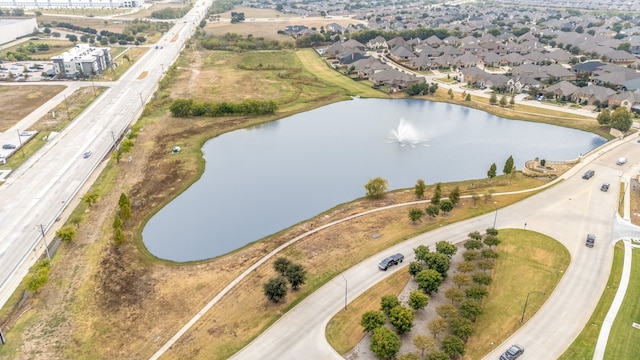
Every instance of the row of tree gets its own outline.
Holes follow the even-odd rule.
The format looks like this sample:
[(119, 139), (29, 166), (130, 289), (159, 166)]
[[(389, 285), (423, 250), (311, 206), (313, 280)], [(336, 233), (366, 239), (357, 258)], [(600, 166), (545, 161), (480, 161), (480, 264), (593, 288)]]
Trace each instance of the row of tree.
[(204, 34), (200, 36), (200, 45), (207, 50), (244, 51), (257, 50), (271, 50), (294, 49), (294, 44), (290, 41), (285, 41), (281, 42), (277, 40), (269, 40), (262, 37), (255, 37), (250, 34), (245, 37), (241, 35), (233, 33), (226, 33), (225, 35), (219, 36), (208, 34)]
[(118, 203), (118, 208), (116, 212), (112, 226), (114, 231), (113, 236), (114, 243), (117, 245), (120, 245), (124, 243), (126, 239), (124, 232), (124, 226), (127, 220), (131, 219), (131, 204), (129, 199), (125, 193), (121, 193)]
[(171, 104), (169, 109), (173, 116), (178, 117), (207, 116), (213, 117), (235, 115), (264, 115), (274, 113), (278, 107), (276, 101), (266, 100), (245, 100), (238, 102), (211, 102), (199, 101), (192, 99), (176, 99)]
[(490, 96), (489, 103), (492, 105), (500, 104), (500, 106), (505, 107), (508, 102), (511, 106), (515, 105), (515, 95), (511, 96), (510, 100), (507, 100), (507, 97), (504, 93), (501, 97), (499, 101), (498, 102), (497, 95), (494, 91)]
[(626, 132), (630, 130), (633, 122), (632, 117), (633, 115), (624, 107), (617, 107), (613, 112), (607, 108), (601, 111), (597, 116), (597, 120), (600, 125), (607, 126), (618, 130), (622, 132)]
[(274, 303), (278, 303), (284, 299), (288, 292), (288, 288), (287, 284), (291, 285), (292, 290), (298, 290), (301, 285), (305, 284), (307, 275), (306, 271), (302, 265), (297, 263), (292, 262), (285, 257), (280, 257), (274, 261), (273, 266), (274, 270), (278, 273), (278, 276), (272, 278), (263, 285), (263, 291), (268, 300)]
[(159, 10), (151, 12), (151, 18), (156, 19), (177, 19), (181, 18), (190, 10), (191, 6), (184, 6), (186, 7), (174, 8), (166, 8)]

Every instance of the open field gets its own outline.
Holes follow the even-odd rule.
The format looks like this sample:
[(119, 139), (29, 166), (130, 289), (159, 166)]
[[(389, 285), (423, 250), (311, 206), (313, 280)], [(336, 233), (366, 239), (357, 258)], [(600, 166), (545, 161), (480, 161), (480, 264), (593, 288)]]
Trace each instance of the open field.
[[(150, 7), (142, 10), (135, 13), (129, 14), (125, 14), (121, 16), (116, 17), (113, 19), (121, 18), (125, 18), (129, 19), (136, 18), (151, 18), (151, 14), (156, 11), (158, 11), (169, 8), (178, 8), (176, 9), (183, 8), (189, 5), (178, 3), (155, 3)], [(171, 21), (173, 19), (167, 19), (167, 21)]]
[[(11, 61), (16, 61), (7, 56), (9, 52), (20, 52), (29, 54), (30, 60), (43, 61), (50, 61), (51, 57), (59, 55), (64, 52), (73, 47), (73, 43), (66, 39), (40, 39), (38, 40), (30, 40), (7, 48), (3, 48), (0, 52), (0, 59)], [(30, 53), (26, 50), (31, 44), (36, 45), (45, 44), (50, 48), (48, 50), (38, 51), (34, 53)]]
[(64, 14), (71, 15), (92, 17), (93, 16), (107, 16), (121, 14), (130, 10), (126, 8), (42, 8), (40, 9), (32, 9), (32, 13), (36, 11), (40, 11), (45, 17), (47, 13), (48, 14)]
[[(99, 193), (98, 203), (79, 207), (73, 216), (79, 217), (76, 241), (62, 244), (55, 256), (48, 284), (19, 307), (4, 309), (0, 317), (6, 336), (21, 340), (21, 345), (10, 351), (0, 347), (0, 358), (25, 359), (38, 357), (86, 359), (107, 358), (118, 359), (147, 358), (222, 288), (250, 265), (285, 241), (309, 229), (360, 211), (394, 203), (415, 200), (412, 190), (391, 192), (382, 200), (372, 201), (361, 199), (330, 209), (314, 218), (221, 257), (196, 263), (180, 264), (157, 260), (146, 251), (140, 240), (142, 227), (154, 213), (198, 179), (204, 168), (201, 147), (204, 142), (224, 132), (255, 125), (333, 102), (348, 99), (351, 95), (386, 96), (367, 86), (338, 75), (310, 50), (283, 52), (232, 53), (200, 50), (196, 43), (184, 51), (177, 65), (168, 70), (154, 101), (145, 110), (145, 115), (135, 126), (136, 137), (132, 163), (110, 164), (91, 190)], [(407, 219), (407, 209), (398, 209), (345, 223), (314, 235), (285, 250), (282, 254), (303, 264), (309, 272), (308, 282), (298, 292), (290, 293), (283, 305), (270, 305), (260, 291), (263, 281), (273, 275), (270, 262), (262, 266), (224, 298), (169, 351), (165, 358), (222, 359), (237, 351), (297, 302), (340, 272), (368, 256), (417, 234), (447, 224), (494, 210), (493, 204), (476, 203), (467, 199), (449, 215), (414, 226)], [(238, 101), (247, 98), (275, 99), (281, 108), (271, 117), (175, 118), (167, 113), (167, 105), (177, 97)], [(539, 186), (543, 180), (517, 176), (512, 182), (499, 176), (490, 183), (483, 179), (444, 185), (443, 194), (458, 184), (463, 195), (492, 193)], [(132, 201), (132, 217), (126, 224), (127, 243), (114, 247), (111, 237), (111, 226), (118, 196), (126, 192)], [(492, 197), (501, 207), (522, 199), (530, 194)], [(176, 143), (185, 144), (180, 154), (170, 155), (170, 149)], [(372, 245), (370, 234), (374, 232), (386, 234)], [(342, 255), (346, 252), (352, 254), (346, 263)]]
[[(56, 23), (69, 23), (81, 27), (90, 27), (96, 29), (99, 33), (103, 30), (120, 33), (128, 25), (125, 23), (112, 20), (108, 20), (89, 17), (76, 17), (50, 16), (45, 15), (38, 17), (39, 26), (52, 26), (52, 31), (56, 31)], [(73, 32), (70, 29), (60, 28), (61, 31)]]
[(33, 86), (29, 85), (19, 86), (0, 86), (0, 109), (2, 109), (2, 115), (0, 118), (0, 131), (5, 131), (13, 126), (36, 109), (45, 103), (54, 96), (66, 88), (66, 85), (55, 85), (49, 86), (39, 85)]

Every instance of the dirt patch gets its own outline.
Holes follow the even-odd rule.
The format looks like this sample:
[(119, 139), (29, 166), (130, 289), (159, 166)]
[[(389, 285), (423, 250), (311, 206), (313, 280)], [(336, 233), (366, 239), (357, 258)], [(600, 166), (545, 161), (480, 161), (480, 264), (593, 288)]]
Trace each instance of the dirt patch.
[(0, 118), (0, 131), (5, 131), (13, 126), (33, 111), (41, 106), (67, 87), (63, 85), (54, 85), (50, 86), (38, 85), (33, 86), (27, 85), (21, 86), (0, 86), (0, 109), (2, 109), (2, 115)]

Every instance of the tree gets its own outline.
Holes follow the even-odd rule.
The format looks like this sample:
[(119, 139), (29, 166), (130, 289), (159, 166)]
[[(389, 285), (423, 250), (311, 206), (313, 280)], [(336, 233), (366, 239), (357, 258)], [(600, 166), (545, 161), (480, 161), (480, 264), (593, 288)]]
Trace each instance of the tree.
[(444, 279), (450, 267), (450, 262), (451, 264), (450, 258), (446, 255), (438, 252), (428, 253), (425, 263), (428, 268), (435, 270), (442, 275)]
[(389, 319), (391, 324), (395, 327), (398, 334), (403, 334), (409, 332), (412, 328), (414, 324), (414, 314), (412, 310), (404, 306), (400, 305), (391, 309)]
[(471, 262), (467, 261), (463, 261), (463, 262), (458, 263), (457, 268), (458, 271), (462, 273), (467, 273), (471, 272), (475, 269), (475, 265)]
[(468, 298), (473, 299), (477, 301), (481, 301), (486, 295), (487, 297), (488, 292), (485, 286), (474, 284), (476, 285), (472, 285), (465, 290), (465, 294)]
[(462, 245), (466, 248), (464, 249), (473, 250), (481, 249), (483, 246), (483, 244), (481, 240), (475, 239), (471, 239), (469, 240), (468, 240)]
[(363, 328), (363, 332), (370, 332), (374, 330), (379, 327), (383, 326), (386, 321), (385, 315), (380, 311), (375, 310), (371, 310), (364, 313), (361, 318), (360, 324)]
[(398, 300), (397, 296), (393, 295), (386, 295), (381, 298), (381, 309), (383, 313), (387, 316), (390, 316), (390, 313), (392, 309), (396, 307), (401, 305), (400, 301)]
[(424, 180), (420, 179), (418, 179), (414, 188), (415, 192), (417, 198), (423, 198), (426, 188), (426, 184)]
[(428, 269), (422, 271), (415, 276), (415, 280), (418, 284), (419, 289), (423, 291), (427, 294), (430, 294), (434, 292), (437, 292), (439, 287), (443, 280), (442, 275), (437, 271), (432, 269)]
[(433, 320), (428, 323), (427, 327), (435, 339), (448, 328), (448, 324), (446, 320), (442, 317), (438, 317), (438, 318)]
[(416, 261), (414, 261), (409, 264), (409, 272), (411, 276), (415, 277), (416, 273), (417, 274), (424, 269), (423, 268), (422, 265), (418, 262)]
[(472, 299), (465, 299), (460, 303), (459, 310), (460, 315), (465, 318), (471, 320), (469, 321), (475, 322), (476, 318), (484, 312), (480, 304), (476, 301)]
[(121, 218), (125, 221), (131, 218), (131, 210), (130, 205), (126, 204), (124, 204), (121, 208), (120, 206), (119, 214)]
[(123, 222), (120, 216), (116, 215), (112, 224), (112, 228), (115, 230), (116, 229), (122, 229), (123, 227)]
[(428, 295), (427, 295), (422, 292), (418, 290), (414, 290), (410, 292), (408, 300), (408, 305), (414, 310), (420, 310), (426, 307), (428, 303), (429, 299)]
[(451, 360), (450, 356), (442, 351), (432, 351), (434, 352), (430, 352), (425, 359), (426, 360)]
[(373, 353), (377, 356), (384, 359), (389, 359), (394, 357), (399, 351), (401, 346), (401, 342), (397, 334), (396, 334), (389, 329), (385, 327), (379, 327), (372, 331), (371, 341), (370, 348)]
[(274, 261), (273, 266), (274, 270), (279, 273), (279, 274), (284, 276), (286, 272), (288, 267), (292, 264), (290, 260), (289, 260), (285, 257), (279, 257)]
[(463, 340), (458, 337), (453, 335), (449, 335), (444, 337), (441, 344), (442, 351), (450, 356), (450, 357), (455, 358), (464, 355), (465, 351), (465, 344)]
[(454, 96), (453, 91), (450, 87), (447, 93), (450, 99), (453, 99)]
[(451, 304), (445, 303), (437, 307), (436, 312), (438, 315), (447, 320), (448, 320), (458, 315), (458, 311), (456, 307)]
[(421, 219), (425, 216), (425, 212), (422, 210), (418, 208), (413, 208), (409, 210), (409, 215), (408, 215), (412, 223), (415, 224), (421, 221)]
[(478, 250), (467, 250), (463, 253), (463, 257), (465, 261), (473, 261), (477, 259), (479, 257), (480, 253)]
[(465, 99), (465, 101), (469, 102), (470, 100), (471, 102), (471, 94), (469, 93), (467, 93)]
[(462, 273), (458, 273), (453, 276), (452, 280), (457, 287), (460, 288), (465, 287), (471, 284), (471, 276), (467, 274)]
[(515, 95), (511, 96), (509, 103), (512, 107), (515, 105)]
[(482, 235), (477, 231), (475, 231), (468, 234), (469, 239), (477, 240), (481, 240), (482, 239)]
[(446, 199), (440, 202), (440, 209), (444, 214), (448, 214), (452, 209), (453, 211), (453, 204), (450, 200)]
[(93, 191), (86, 194), (82, 197), (82, 201), (83, 201), (89, 205), (89, 207), (96, 203), (99, 196), (97, 192), (95, 191)]
[(487, 228), (485, 231), (487, 235), (497, 236), (499, 233), (500, 232), (496, 229), (492, 227), (491, 228)]
[(425, 357), (424, 356), (425, 351), (430, 352), (431, 352), (436, 349), (437, 344), (436, 343), (434, 339), (425, 335), (415, 335), (412, 340), (413, 344), (416, 348), (417, 349), (421, 351), (421, 358)]
[(505, 107), (506, 106), (508, 101), (507, 102), (507, 98), (506, 95), (504, 95), (501, 97), (499, 102), (502, 107)]
[(58, 231), (57, 230), (55, 235), (63, 241), (69, 242), (73, 240), (76, 236), (76, 229), (72, 226), (68, 225), (61, 227)]
[(382, 198), (388, 187), (388, 181), (379, 177), (375, 178), (370, 180), (365, 186), (366, 191), (366, 195), (368, 198), (375, 199)]
[(601, 125), (605, 126), (609, 125), (609, 124), (611, 120), (611, 111), (608, 109), (604, 109), (598, 114), (597, 119), (598, 123)]
[(29, 274), (24, 278), (25, 289), (30, 292), (33, 293), (37, 292), (40, 289), (47, 283), (50, 271), (50, 264), (49, 260), (43, 260), (34, 264), (30, 270)]
[(451, 258), (455, 255), (457, 251), (457, 247), (450, 242), (446, 241), (440, 241), (435, 244), (436, 249), (436, 252), (443, 254)]
[(270, 301), (274, 303), (278, 303), (286, 297), (288, 291), (287, 284), (287, 280), (283, 276), (279, 276), (269, 280), (268, 282), (263, 285), (263, 290), (265, 295)]
[(477, 262), (478, 267), (486, 273), (487, 270), (489, 270), (493, 269), (494, 265), (494, 260), (485, 258), (486, 259), (482, 259)]
[(491, 105), (495, 105), (498, 102), (496, 93), (494, 93), (496, 92), (492, 93), (490, 98), (489, 101)]
[(484, 244), (485, 244), (491, 248), (500, 244), (501, 242), (497, 236), (491, 235), (487, 235), (486, 237), (485, 235)]
[(460, 200), (460, 191), (459, 186), (455, 186), (453, 190), (451, 191), (449, 195), (449, 199), (452, 203), (454, 206), (458, 204)]
[(473, 324), (469, 319), (462, 317), (455, 317), (450, 320), (450, 323), (452, 334), (456, 336), (464, 341), (468, 340), (468, 339), (475, 331)]
[(426, 209), (426, 214), (428, 214), (432, 219), (438, 216), (440, 210), (438, 206), (437, 205), (431, 204)]
[(76, 35), (72, 34), (67, 34), (67, 36), (66, 36), (68, 40), (74, 43), (78, 42), (78, 37)]
[(287, 267), (284, 275), (290, 283), (293, 290), (298, 290), (299, 286), (305, 284), (307, 272), (301, 264), (292, 263)]
[(442, 194), (441, 184), (439, 181), (435, 186), (434, 193), (431, 199), (431, 204), (436, 205), (438, 205), (440, 202)]
[(397, 360), (420, 360), (421, 358), (419, 354), (418, 353), (410, 352), (412, 353), (408, 353), (402, 354), (396, 357)]
[(631, 113), (624, 107), (620, 106), (612, 112), (610, 124), (612, 128), (616, 129), (622, 132), (626, 132), (630, 129), (633, 122)]
[(497, 167), (495, 163), (493, 163), (487, 173), (487, 175), (490, 179), (494, 179), (492, 178), (496, 177)]
[(126, 237), (122, 228), (116, 228), (114, 231), (113, 238), (114, 242), (116, 245), (120, 245), (124, 243), (126, 241)]
[(482, 257), (485, 258), (489, 258), (494, 259), (498, 257), (498, 253), (495, 250), (491, 249), (482, 249), (481, 254)]
[(514, 165), (514, 161), (512, 156), (508, 156), (510, 157), (507, 159), (503, 168), (503, 174), (507, 175), (511, 173), (513, 171)]
[(464, 291), (458, 288), (454, 287), (450, 288), (445, 291), (445, 297), (450, 300), (454, 305), (458, 303), (464, 299), (465, 295)]
[(428, 254), (430, 253), (430, 251), (428, 247), (424, 245), (419, 245), (419, 246), (413, 249), (415, 256), (416, 260), (423, 261), (421, 262), (426, 263)]
[(491, 284), (492, 280), (491, 276), (489, 274), (483, 273), (477, 273), (472, 275), (473, 282), (474, 282), (481, 285), (487, 286)]

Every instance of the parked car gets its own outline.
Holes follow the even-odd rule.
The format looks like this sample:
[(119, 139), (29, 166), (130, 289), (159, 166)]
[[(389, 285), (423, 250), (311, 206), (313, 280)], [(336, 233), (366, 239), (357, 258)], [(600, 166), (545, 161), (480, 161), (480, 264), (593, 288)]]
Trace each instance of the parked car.
[(588, 234), (587, 237), (586, 242), (586, 246), (591, 248), (594, 247), (595, 242), (596, 238), (595, 235), (591, 234)]
[(607, 192), (609, 188), (610, 184), (608, 183), (604, 183), (601, 187), (600, 191)]
[(585, 172), (582, 178), (587, 180), (594, 176), (595, 172), (593, 170), (589, 170)]
[(92, 154), (92, 151), (87, 151), (83, 153), (83, 158), (85, 159), (89, 158)]
[(16, 149), (16, 145), (12, 144), (5, 144), (1, 147), (4, 149)]
[(386, 258), (380, 262), (378, 266), (380, 270), (384, 270), (385, 271), (390, 267), (394, 265), (396, 265), (400, 263), (404, 260), (404, 255), (398, 253), (393, 255)]
[(514, 344), (509, 348), (500, 356), (500, 360), (512, 360), (516, 359), (524, 353), (524, 347), (518, 344)]
[(627, 161), (628, 160), (624, 157), (621, 157), (617, 160), (616, 164), (618, 165), (622, 165), (626, 163)]

